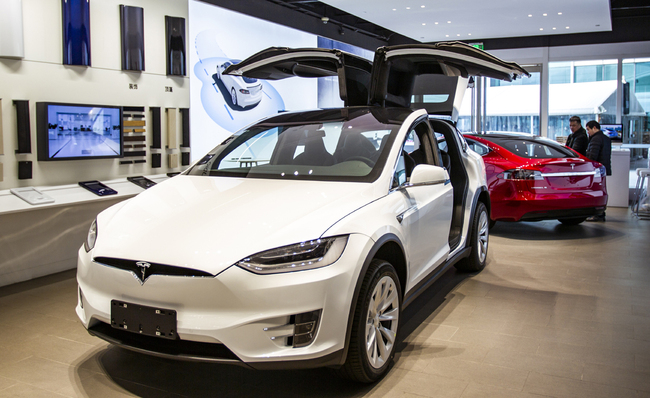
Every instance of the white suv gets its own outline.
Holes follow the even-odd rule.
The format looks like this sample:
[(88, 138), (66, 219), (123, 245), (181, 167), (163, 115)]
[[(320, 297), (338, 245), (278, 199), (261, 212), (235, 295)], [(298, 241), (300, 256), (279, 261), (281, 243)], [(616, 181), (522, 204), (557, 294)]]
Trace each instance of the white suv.
[(115, 344), (146, 353), (173, 358), (235, 363), (258, 369), (330, 366), (342, 375), (363, 382), (374, 382), (386, 373), (394, 355), (401, 311), (452, 265), (463, 271), (480, 271), (485, 266), (488, 244), (489, 199), (483, 161), (467, 144), (451, 122), (430, 117), (429, 113), (454, 115), (469, 75), (477, 74), (506, 79), (527, 73), (516, 64), (506, 63), (460, 43), (380, 48), (373, 63), (337, 50), (272, 48), (228, 68), (225, 73), (261, 79), (338, 75), (345, 108), (281, 114), (263, 120), (232, 135), (185, 172), (99, 214), (78, 257), (79, 300), (77, 314), (90, 333)]

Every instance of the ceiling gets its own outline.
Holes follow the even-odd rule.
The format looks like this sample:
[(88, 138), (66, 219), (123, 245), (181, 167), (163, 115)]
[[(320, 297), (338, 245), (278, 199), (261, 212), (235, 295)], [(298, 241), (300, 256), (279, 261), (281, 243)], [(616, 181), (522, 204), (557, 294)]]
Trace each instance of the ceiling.
[(422, 42), (432, 42), (454, 40), (470, 41), (474, 39), (482, 39), (599, 32), (612, 31), (610, 0), (547, 0), (543, 1), (505, 0), (494, 1), (486, 0), (321, 0), (321, 2), (407, 37)]

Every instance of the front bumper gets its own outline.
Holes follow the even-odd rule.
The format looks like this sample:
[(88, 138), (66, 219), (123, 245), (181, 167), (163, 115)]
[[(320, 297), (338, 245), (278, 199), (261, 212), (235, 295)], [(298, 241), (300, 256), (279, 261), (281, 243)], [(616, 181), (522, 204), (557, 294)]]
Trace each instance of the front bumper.
[[(80, 248), (78, 264), (79, 301), (76, 310), (80, 319), (89, 332), (112, 343), (136, 350), (160, 356), (192, 360), (236, 363), (258, 368), (288, 368), (336, 365), (341, 364), (354, 287), (364, 260), (373, 244), (372, 240), (364, 235), (352, 234), (349, 239), (346, 248), (337, 262), (324, 268), (273, 275), (257, 275), (233, 265), (215, 277), (180, 277), (153, 275), (142, 286), (131, 272), (103, 265), (92, 261), (91, 254)], [(145, 336), (111, 327), (111, 303), (113, 299), (141, 305), (171, 309), (177, 312), (177, 338), (173, 340)], [(286, 335), (292, 328), (292, 315), (321, 310), (318, 326), (311, 345), (294, 349)]]

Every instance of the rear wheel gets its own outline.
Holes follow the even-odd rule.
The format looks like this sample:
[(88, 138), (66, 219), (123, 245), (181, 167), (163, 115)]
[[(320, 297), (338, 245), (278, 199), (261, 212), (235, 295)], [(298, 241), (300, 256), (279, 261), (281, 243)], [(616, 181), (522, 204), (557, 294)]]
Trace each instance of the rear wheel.
[(485, 268), (487, 256), (489, 236), (489, 218), (487, 209), (484, 203), (478, 202), (471, 225), (471, 232), (469, 237), (469, 241), (471, 245), (471, 251), (469, 257), (461, 260), (454, 265), (459, 271), (466, 272), (478, 272)]
[(238, 105), (237, 100), (237, 96), (236, 92), (234, 88), (232, 88), (231, 91), (231, 100), (233, 105)]
[(401, 303), (401, 289), (397, 275), (393, 266), (384, 260), (373, 259), (363, 281), (355, 310), (348, 353), (345, 364), (341, 368), (336, 370), (338, 375), (355, 381), (367, 383), (373, 382), (383, 377), (388, 371), (394, 355), (399, 319)]
[(588, 218), (586, 217), (582, 217), (580, 218), (576, 218), (558, 219), (559, 223), (560, 221), (563, 225), (572, 226), (577, 225), (583, 222)]

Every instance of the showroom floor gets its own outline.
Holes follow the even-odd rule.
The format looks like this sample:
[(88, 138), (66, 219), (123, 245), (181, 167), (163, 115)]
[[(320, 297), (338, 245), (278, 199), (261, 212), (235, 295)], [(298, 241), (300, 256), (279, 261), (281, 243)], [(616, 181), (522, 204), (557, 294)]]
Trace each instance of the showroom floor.
[(394, 367), (383, 381), (369, 386), (338, 380), (325, 369), (301, 371), (253, 371), (238, 367), (164, 360), (113, 347), (87, 334), (75, 316), (76, 292), (74, 270), (0, 289), (0, 397), (113, 397), (130, 396), (153, 397), (271, 397), (541, 397), (650, 397), (650, 221), (638, 221), (625, 209), (609, 208), (606, 223), (585, 223), (576, 227), (565, 227), (556, 222), (499, 224), (492, 230), (488, 267), (478, 275), (463, 275), (451, 270), (402, 313), (401, 338)]

